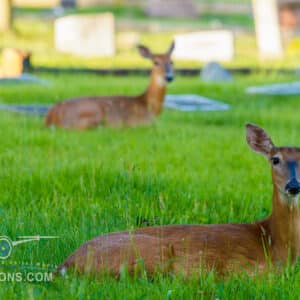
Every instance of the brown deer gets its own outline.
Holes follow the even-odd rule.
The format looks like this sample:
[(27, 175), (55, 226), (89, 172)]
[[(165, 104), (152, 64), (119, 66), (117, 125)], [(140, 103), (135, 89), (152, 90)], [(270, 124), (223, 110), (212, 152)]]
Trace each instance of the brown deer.
[(143, 46), (138, 46), (139, 51), (142, 56), (153, 61), (153, 67), (151, 73), (150, 84), (145, 92), (138, 96), (104, 96), (84, 97), (76, 98), (64, 101), (53, 106), (49, 111), (46, 116), (45, 122), (47, 127), (53, 125), (66, 128), (81, 129), (86, 129), (100, 125), (113, 126), (120, 126), (124, 125), (131, 126), (148, 123), (161, 113), (165, 95), (167, 82), (173, 81), (173, 65), (171, 59), (171, 55), (175, 46), (174, 41), (166, 54), (152, 54), (148, 48)]
[(245, 270), (251, 273), (267, 270), (271, 267), (289, 262), (295, 263), (300, 254), (300, 224), (298, 202), (298, 196), (300, 192), (300, 168), (299, 164), (300, 156), (300, 148), (292, 147), (276, 147), (264, 130), (254, 125), (248, 124), (246, 128), (248, 145), (255, 151), (264, 154), (271, 165), (273, 184), (273, 209), (269, 218), (247, 224), (186, 225), (177, 225), (150, 227), (134, 230), (103, 235), (85, 243), (62, 263), (58, 270), (63, 274), (69, 269), (73, 269), (81, 273), (92, 273), (107, 272), (118, 277), (124, 265), (131, 274), (139, 269), (141, 261), (148, 274), (158, 271), (189, 274), (203, 267), (207, 270), (214, 270), (220, 274), (224, 274), (231, 271)]

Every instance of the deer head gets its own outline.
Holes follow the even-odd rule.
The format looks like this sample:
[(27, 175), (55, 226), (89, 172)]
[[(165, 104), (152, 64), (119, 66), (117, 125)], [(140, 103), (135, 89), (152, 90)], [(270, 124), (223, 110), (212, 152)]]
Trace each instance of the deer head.
[(300, 171), (299, 163), (300, 159), (300, 148), (296, 147), (276, 147), (266, 132), (261, 128), (255, 125), (247, 124), (246, 129), (247, 141), (250, 147), (255, 151), (264, 155), (270, 163), (272, 171), (273, 184), (276, 187), (284, 201), (297, 201), (300, 191), (300, 183), (299, 179)]
[(171, 82), (174, 78), (173, 63), (171, 59), (171, 55), (175, 47), (175, 43), (173, 41), (167, 52), (163, 54), (153, 54), (147, 47), (140, 45), (139, 44), (138, 49), (141, 55), (142, 56), (148, 59), (152, 60), (152, 61), (154, 65), (154, 70), (162, 76), (166, 82)]

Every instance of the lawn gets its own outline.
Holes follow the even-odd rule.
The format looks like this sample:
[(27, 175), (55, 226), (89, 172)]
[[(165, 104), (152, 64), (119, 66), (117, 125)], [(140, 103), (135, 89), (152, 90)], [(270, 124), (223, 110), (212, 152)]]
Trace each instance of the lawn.
[[(23, 235), (58, 235), (59, 239), (34, 242), (17, 246), (12, 256), (6, 263), (19, 264), (46, 264), (57, 265), (83, 242), (103, 233), (135, 228), (137, 217), (147, 218), (155, 224), (250, 222), (265, 217), (270, 213), (272, 190), (269, 166), (264, 158), (252, 152), (246, 144), (244, 128), (245, 122), (253, 122), (265, 127), (277, 144), (300, 144), (298, 135), (300, 127), (298, 108), (300, 97), (273, 97), (244, 95), (244, 87), (260, 83), (295, 80), (297, 78), (262, 74), (237, 79), (231, 84), (203, 84), (196, 78), (176, 78), (169, 88), (169, 93), (198, 93), (233, 104), (229, 112), (187, 113), (165, 110), (160, 118), (152, 125), (136, 128), (113, 129), (101, 128), (84, 132), (79, 132), (44, 128), (42, 118), (16, 115), (0, 112), (1, 141), (0, 146), (0, 197), (1, 235), (6, 235), (14, 239)], [(71, 276), (67, 279), (57, 278), (51, 283), (23, 283), (1, 282), (0, 299), (213, 299), (299, 299), (300, 281), (300, 263), (296, 267), (288, 268), (281, 273), (250, 277), (245, 274), (233, 274), (227, 278), (219, 278), (213, 273), (199, 275), (188, 280), (177, 276), (158, 276), (151, 280), (144, 277), (133, 279), (125, 275), (120, 279)], [(11, 103), (53, 103), (65, 98), (77, 95), (122, 93), (131, 94), (141, 92), (147, 83), (147, 78), (118, 78), (81, 75), (55, 76), (43, 75), (53, 83), (49, 87), (25, 86), (10, 86), (0, 88), (0, 102)]]

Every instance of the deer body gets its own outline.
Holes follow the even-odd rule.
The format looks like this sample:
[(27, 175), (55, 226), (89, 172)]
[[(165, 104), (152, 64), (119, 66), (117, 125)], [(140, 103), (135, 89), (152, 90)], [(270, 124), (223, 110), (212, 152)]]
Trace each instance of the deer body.
[(221, 273), (243, 267), (254, 270), (256, 266), (265, 267), (267, 263), (262, 242), (263, 235), (260, 224), (221, 224), (219, 225), (176, 225), (144, 228), (129, 232), (123, 232), (104, 235), (85, 243), (58, 268), (63, 271), (73, 267), (80, 273), (88, 272), (95, 273), (108, 271), (111, 275), (118, 276), (122, 266), (126, 266), (131, 274), (137, 270), (140, 259), (142, 260), (148, 275), (158, 271), (189, 274), (201, 267), (208, 269), (214, 269)]
[(48, 113), (45, 121), (47, 127), (53, 125), (66, 128), (83, 129), (104, 125), (113, 127), (118, 126), (133, 126), (150, 123), (161, 113), (163, 106), (164, 99), (166, 91), (167, 81), (173, 80), (173, 73), (171, 65), (170, 56), (174, 47), (173, 43), (167, 54), (159, 55), (153, 55), (147, 47), (140, 46), (140, 51), (143, 56), (154, 61), (154, 66), (151, 72), (150, 84), (146, 91), (142, 94), (138, 96), (104, 96), (82, 97), (66, 100), (53, 106)]
[(274, 265), (283, 265), (290, 261), (294, 264), (300, 255), (300, 223), (298, 201), (298, 195), (300, 191), (300, 183), (298, 179), (299, 168), (297, 162), (300, 158), (300, 148), (285, 147), (279, 148), (275, 147), (264, 131), (255, 125), (247, 125), (247, 139), (249, 144), (255, 151), (265, 154), (272, 164), (272, 173), (274, 190), (273, 195), (273, 208), (271, 216), (263, 220), (247, 224), (188, 225), (177, 225), (150, 227), (138, 229), (131, 232), (128, 231), (103, 235), (85, 243), (62, 263), (58, 270), (64, 273), (70, 268), (82, 273), (92, 273), (107, 272), (118, 277), (123, 266), (127, 266), (129, 272), (134, 273), (139, 270), (141, 261), (148, 274), (152, 275), (156, 271), (190, 274), (198, 270), (202, 267), (209, 271), (213, 269), (222, 274), (232, 271), (245, 270), (252, 272), (265, 270)]

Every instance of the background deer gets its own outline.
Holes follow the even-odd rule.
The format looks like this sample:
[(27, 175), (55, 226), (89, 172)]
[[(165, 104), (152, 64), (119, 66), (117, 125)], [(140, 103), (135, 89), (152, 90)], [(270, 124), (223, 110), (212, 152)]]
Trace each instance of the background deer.
[(292, 147), (275, 147), (271, 140), (265, 131), (257, 126), (248, 124), (246, 128), (248, 145), (255, 151), (264, 154), (271, 165), (273, 184), (273, 208), (271, 216), (263, 220), (247, 224), (192, 225), (174, 225), (142, 228), (136, 230), (109, 234), (100, 236), (84, 244), (61, 264), (59, 271), (63, 274), (70, 268), (82, 273), (87, 272), (92, 273), (107, 272), (118, 277), (123, 266), (127, 266), (129, 272), (133, 273), (139, 269), (141, 260), (148, 274), (152, 274), (158, 270), (165, 272), (182, 272), (186, 274), (196, 271), (203, 267), (208, 270), (214, 269), (221, 274), (242, 269), (252, 272), (264, 270), (279, 263), (295, 262), (300, 254), (300, 224), (298, 202), (298, 196), (300, 191), (299, 172), (300, 148)]
[(161, 113), (165, 95), (167, 82), (173, 81), (173, 67), (171, 59), (171, 55), (174, 49), (175, 44), (173, 42), (166, 54), (152, 54), (148, 48), (143, 46), (138, 46), (139, 51), (142, 56), (153, 61), (153, 67), (151, 72), (150, 85), (144, 93), (138, 96), (105, 96), (83, 97), (67, 100), (57, 104), (50, 109), (46, 116), (45, 122), (47, 126), (53, 125), (67, 128), (84, 129), (100, 125), (115, 126), (127, 125), (132, 126), (148, 123)]

